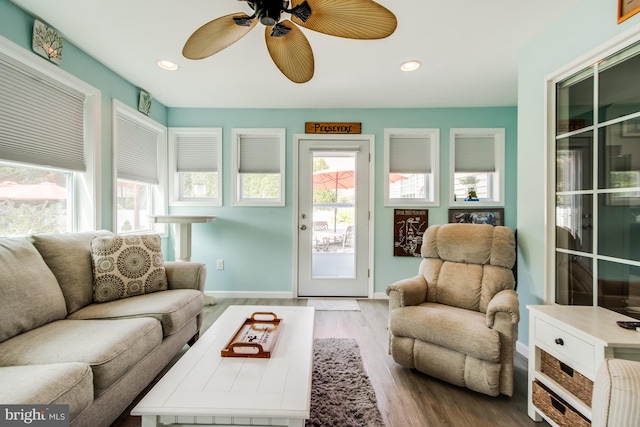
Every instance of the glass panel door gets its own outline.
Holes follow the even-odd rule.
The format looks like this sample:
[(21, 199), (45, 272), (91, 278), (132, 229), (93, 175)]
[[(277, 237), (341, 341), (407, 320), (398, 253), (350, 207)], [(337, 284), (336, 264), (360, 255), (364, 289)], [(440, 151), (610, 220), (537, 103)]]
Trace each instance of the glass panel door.
[(370, 137), (346, 137), (337, 145), (337, 140), (325, 137), (315, 138), (305, 135), (299, 142), (298, 169), (298, 296), (334, 296), (367, 297), (369, 292), (369, 229), (369, 157)]

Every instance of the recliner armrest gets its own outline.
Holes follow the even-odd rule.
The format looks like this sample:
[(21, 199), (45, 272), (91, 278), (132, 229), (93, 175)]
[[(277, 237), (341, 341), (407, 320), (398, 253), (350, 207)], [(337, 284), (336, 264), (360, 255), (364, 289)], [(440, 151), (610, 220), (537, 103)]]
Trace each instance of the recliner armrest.
[(420, 275), (416, 275), (416, 276), (398, 281), (388, 286), (385, 293), (389, 296), (389, 310), (391, 311), (396, 308), (406, 306), (417, 305), (426, 301), (427, 293), (427, 283), (424, 277)]
[(517, 294), (514, 290), (509, 289), (507, 290), (503, 290), (497, 293), (488, 303), (486, 315), (486, 323), (488, 327), (493, 328), (495, 320), (496, 313), (501, 312), (508, 313), (511, 317), (511, 323), (516, 325), (519, 321), (519, 306)]
[(169, 289), (195, 289), (204, 292), (205, 281), (206, 277), (206, 265), (201, 263), (191, 262), (169, 261), (165, 261), (164, 265), (167, 277)]

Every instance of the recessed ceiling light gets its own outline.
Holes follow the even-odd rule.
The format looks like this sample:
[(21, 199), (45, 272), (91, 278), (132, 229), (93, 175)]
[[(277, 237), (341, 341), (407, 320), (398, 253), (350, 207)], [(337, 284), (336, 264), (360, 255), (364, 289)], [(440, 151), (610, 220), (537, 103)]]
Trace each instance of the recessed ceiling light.
[(178, 69), (179, 68), (178, 64), (168, 60), (158, 60), (157, 63), (158, 67), (159, 67), (165, 70), (174, 71)]
[(418, 69), (421, 65), (420, 61), (416, 60), (410, 60), (402, 63), (400, 69), (403, 71), (413, 71)]

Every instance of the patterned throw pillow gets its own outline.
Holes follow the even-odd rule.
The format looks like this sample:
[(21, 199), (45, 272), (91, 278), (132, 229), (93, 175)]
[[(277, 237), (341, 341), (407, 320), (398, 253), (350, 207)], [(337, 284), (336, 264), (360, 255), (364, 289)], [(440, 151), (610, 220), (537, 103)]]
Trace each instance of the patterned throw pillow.
[(91, 250), (94, 280), (93, 287), (93, 301), (100, 303), (158, 291), (166, 290), (168, 286), (161, 249), (161, 241), (159, 235), (152, 235), (122, 236), (114, 235), (94, 237), (91, 241)]

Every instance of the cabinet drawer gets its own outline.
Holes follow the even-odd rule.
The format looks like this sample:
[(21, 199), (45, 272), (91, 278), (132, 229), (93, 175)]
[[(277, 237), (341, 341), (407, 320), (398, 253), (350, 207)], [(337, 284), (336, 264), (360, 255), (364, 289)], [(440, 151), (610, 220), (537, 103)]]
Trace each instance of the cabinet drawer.
[(591, 422), (580, 414), (573, 408), (538, 381), (532, 382), (532, 400), (534, 405), (543, 413), (561, 427), (587, 427), (591, 426)]
[(593, 381), (587, 378), (577, 371), (544, 351), (541, 349), (541, 372), (554, 380), (561, 386), (573, 394), (584, 403), (587, 407), (591, 407), (593, 387)]
[(573, 368), (580, 370), (586, 377), (595, 378), (595, 347), (591, 344), (573, 335), (562, 329), (548, 323), (540, 318), (535, 318), (535, 338), (549, 350), (551, 354), (564, 362)]

